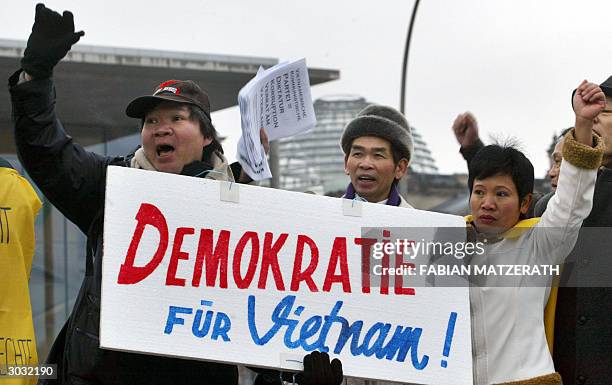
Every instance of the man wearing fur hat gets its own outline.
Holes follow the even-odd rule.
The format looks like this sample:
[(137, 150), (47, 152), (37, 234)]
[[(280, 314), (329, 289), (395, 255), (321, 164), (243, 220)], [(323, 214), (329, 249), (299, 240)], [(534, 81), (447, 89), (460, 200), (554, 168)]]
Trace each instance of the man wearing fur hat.
[(400, 112), (390, 107), (378, 105), (370, 105), (358, 113), (356, 117), (347, 124), (341, 139), (341, 146), (345, 156), (345, 173), (349, 176), (351, 181), (344, 196), (348, 199), (357, 199), (373, 203), (380, 203), (395, 206), (413, 208), (398, 192), (397, 183), (406, 174), (413, 151), (413, 142), (410, 128), (406, 119)]

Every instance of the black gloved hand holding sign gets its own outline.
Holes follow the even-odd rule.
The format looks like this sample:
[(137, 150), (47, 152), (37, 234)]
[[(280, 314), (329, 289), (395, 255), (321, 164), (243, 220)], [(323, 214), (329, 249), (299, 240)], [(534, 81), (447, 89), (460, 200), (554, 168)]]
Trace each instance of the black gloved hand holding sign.
[(54, 67), (68, 52), (73, 44), (75, 44), (84, 34), (83, 30), (75, 33), (73, 15), (70, 11), (64, 11), (62, 15), (46, 7), (40, 3), (36, 5), (36, 11), (35, 20), (21, 63), (23, 69), (26, 73), (34, 78), (47, 78), (51, 76)]
[(341, 385), (343, 381), (343, 373), (341, 361), (339, 359), (335, 359), (330, 362), (330, 358), (328, 354), (314, 351), (304, 356), (303, 364), (304, 368), (303, 372), (296, 373), (284, 372), (280, 373), (276, 370), (251, 368), (258, 373), (258, 375), (253, 385), (281, 385), (282, 383), (279, 374), (282, 376), (282, 380), (286, 383), (296, 383), (300, 385)]
[(304, 371), (296, 376), (297, 382), (301, 385), (340, 385), (343, 380), (343, 374), (341, 360), (335, 359), (330, 362), (330, 356), (326, 353), (322, 353), (314, 350), (313, 352), (305, 356), (303, 361)]

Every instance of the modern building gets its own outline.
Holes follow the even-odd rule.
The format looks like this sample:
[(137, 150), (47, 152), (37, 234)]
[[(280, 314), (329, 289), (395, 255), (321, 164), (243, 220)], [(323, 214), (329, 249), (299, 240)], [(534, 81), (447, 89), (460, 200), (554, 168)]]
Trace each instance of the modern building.
[(431, 153), (422, 137), (415, 127), (411, 126), (411, 128), (414, 144), (414, 154), (410, 164), (410, 171), (415, 173), (426, 174), (438, 174), (438, 169), (432, 156)]
[[(280, 188), (289, 190), (302, 191), (310, 190), (318, 193), (329, 194), (345, 190), (349, 180), (344, 171), (344, 156), (339, 143), (345, 125), (356, 116), (358, 112), (371, 103), (361, 96), (349, 95), (335, 95), (317, 99), (314, 103), (314, 108), (317, 119), (317, 126), (309, 132), (301, 135), (280, 140), (279, 149), (280, 179)], [(414, 155), (410, 165), (411, 172), (434, 174), (438, 172), (435, 162), (427, 145), (418, 132), (412, 127), (414, 143)]]
[[(67, 131), (76, 142), (97, 153), (111, 156), (126, 155), (140, 143), (139, 122), (125, 116), (125, 109), (130, 100), (138, 96), (151, 93), (160, 82), (170, 79), (191, 79), (204, 87), (210, 95), (212, 112), (236, 105), (238, 92), (255, 74), (260, 66), (269, 67), (279, 63), (277, 58), (268, 58), (189, 53), (90, 46), (77, 44), (54, 70), (57, 98), (57, 112)], [(44, 359), (52, 342), (69, 315), (85, 272), (85, 236), (54, 207), (38, 192), (44, 204), (36, 222), (36, 250), (30, 281), (30, 287), (39, 358)], [(9, 161), (24, 175), (23, 169), (16, 155), (9, 92), (0, 93), (0, 155)], [(19, 68), (26, 41), (0, 40), (0, 73), (5, 80)], [(338, 79), (339, 71), (309, 68), (309, 77), (312, 85)]]

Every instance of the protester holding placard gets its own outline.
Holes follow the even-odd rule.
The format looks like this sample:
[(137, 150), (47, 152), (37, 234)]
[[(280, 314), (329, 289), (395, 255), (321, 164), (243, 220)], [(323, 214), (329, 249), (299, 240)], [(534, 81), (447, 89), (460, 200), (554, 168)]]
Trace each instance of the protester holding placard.
[(356, 117), (349, 122), (345, 128), (341, 140), (341, 147), (345, 155), (345, 173), (349, 176), (351, 181), (345, 193), (344, 198), (409, 208), (413, 208), (399, 193), (397, 183), (406, 175), (413, 151), (413, 140), (409, 124), (404, 115), (392, 107), (372, 104), (368, 106), (359, 112)]
[(413, 141), (409, 124), (403, 114), (390, 107), (378, 105), (370, 105), (359, 112), (357, 116), (346, 125), (341, 140), (341, 146), (345, 156), (345, 171), (351, 180), (344, 197), (348, 199), (356, 199), (370, 202), (410, 208), (413, 207), (398, 193), (397, 184), (407, 171), (413, 151)]
[[(468, 181), (471, 192), (470, 203), (472, 215), (467, 219), (474, 238), (487, 241), (486, 253), (471, 260), (471, 264), (538, 263), (539, 259), (556, 266), (565, 259), (575, 244), (581, 224), (591, 210), (595, 183), (604, 148), (601, 138), (593, 133), (593, 121), (606, 106), (605, 96), (597, 85), (583, 81), (572, 99), (576, 118), (575, 128), (565, 136), (563, 148), (564, 161), (561, 166), (557, 190), (541, 219), (522, 220), (527, 212), (533, 188), (533, 166), (521, 152), (513, 148), (496, 145), (487, 146), (478, 151), (470, 163)], [(544, 285), (528, 287), (523, 280), (508, 280), (504, 277), (491, 277), (469, 288), (472, 318), (473, 359), (475, 384), (561, 384), (561, 377), (555, 371), (544, 333), (543, 312), (549, 288)]]
[[(55, 112), (55, 90), (51, 76), (54, 67), (85, 33), (75, 32), (72, 12), (65, 11), (62, 16), (39, 3), (36, 7), (36, 18), (22, 61), (22, 68), (9, 79), (15, 122), (15, 136), (19, 156), (30, 175), (49, 200), (87, 235), (86, 275), (72, 313), (53, 346), (48, 361), (58, 365), (58, 382), (64, 384), (238, 384), (238, 374), (236, 366), (228, 364), (188, 360), (99, 349), (100, 298), (103, 251), (104, 200), (107, 167), (111, 165), (234, 182), (233, 172), (225, 158), (215, 129), (211, 121), (208, 95), (193, 81), (172, 80), (160, 84), (152, 95), (137, 98), (128, 105), (126, 112), (128, 116), (142, 120), (141, 138), (143, 147), (127, 157), (110, 158), (86, 151), (67, 135)], [(333, 372), (334, 378), (342, 377), (341, 367)], [(313, 379), (312, 373), (305, 373), (304, 378)], [(315, 363), (330, 365), (329, 360)], [(193, 202), (204, 206), (207, 202)]]

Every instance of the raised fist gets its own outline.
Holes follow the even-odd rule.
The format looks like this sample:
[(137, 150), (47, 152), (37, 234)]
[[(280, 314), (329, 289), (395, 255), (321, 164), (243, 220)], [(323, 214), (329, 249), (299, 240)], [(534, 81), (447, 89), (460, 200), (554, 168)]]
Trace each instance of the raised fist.
[(606, 106), (606, 98), (601, 88), (597, 84), (591, 83), (584, 79), (574, 93), (572, 103), (576, 116), (582, 118), (589, 120), (593, 120)]
[(66, 11), (61, 15), (39, 3), (36, 7), (35, 21), (24, 52), (24, 56), (21, 61), (22, 68), (28, 74), (34, 78), (46, 78), (51, 76), (54, 67), (67, 53), (73, 45), (84, 35), (84, 31), (75, 32), (74, 27), (73, 13)]
[(479, 139), (478, 130), (478, 125), (476, 120), (473, 114), (469, 112), (465, 112), (465, 113), (458, 115), (453, 123), (452, 128), (456, 138), (461, 147), (467, 147), (477, 143)]

